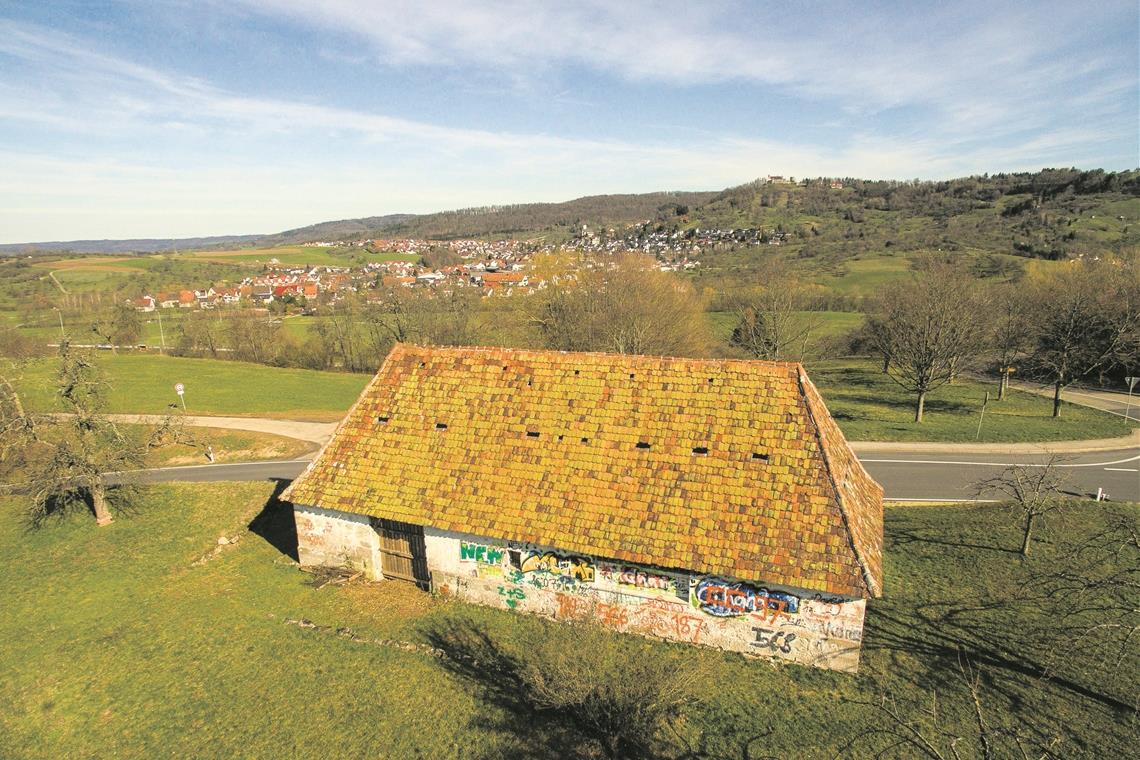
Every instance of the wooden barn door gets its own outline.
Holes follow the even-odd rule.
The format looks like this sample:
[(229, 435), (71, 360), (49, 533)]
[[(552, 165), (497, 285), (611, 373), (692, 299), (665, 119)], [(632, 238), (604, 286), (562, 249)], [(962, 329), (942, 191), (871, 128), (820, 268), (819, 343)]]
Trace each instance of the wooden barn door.
[(430, 586), (430, 578), (427, 566), (423, 527), (389, 520), (378, 519), (375, 526), (380, 538), (381, 571), (384, 579), (393, 578), (412, 582), (425, 589)]

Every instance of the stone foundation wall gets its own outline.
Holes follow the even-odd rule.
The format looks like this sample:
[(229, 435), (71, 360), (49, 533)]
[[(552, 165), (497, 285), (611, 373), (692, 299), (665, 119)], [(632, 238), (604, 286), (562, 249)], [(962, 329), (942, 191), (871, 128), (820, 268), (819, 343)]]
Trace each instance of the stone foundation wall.
[(371, 578), (380, 579), (382, 575), (379, 554), (379, 538), (370, 517), (361, 515), (300, 505), (294, 505), (294, 512), (298, 543), (298, 554), (301, 565), (312, 565), (349, 568), (363, 571)]

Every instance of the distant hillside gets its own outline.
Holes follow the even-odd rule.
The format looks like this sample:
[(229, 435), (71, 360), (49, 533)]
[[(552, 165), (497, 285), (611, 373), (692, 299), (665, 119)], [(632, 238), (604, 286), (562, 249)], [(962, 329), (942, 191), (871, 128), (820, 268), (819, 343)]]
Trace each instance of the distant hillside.
[(110, 254), (164, 252), (176, 250), (197, 250), (230, 247), (266, 247), (322, 240), (339, 240), (366, 236), (412, 218), (406, 214), (391, 215), (325, 222), (268, 235), (241, 235), (170, 239), (79, 240), (9, 244), (0, 244), (0, 255), (28, 255), (68, 252), (80, 254)]
[(905, 182), (819, 179), (793, 184), (759, 181), (727, 189), (691, 213), (686, 225), (715, 228), (758, 227), (785, 232), (811, 256), (852, 255), (867, 251), (966, 251), (1004, 253), (1034, 258), (1061, 259), (1076, 255), (1119, 251), (1140, 244), (1140, 170), (1112, 173), (1071, 169), (1046, 169), (1039, 172), (977, 176), (938, 182)]
[(415, 218), (409, 214), (393, 214), (388, 215), (324, 222), (271, 235), (259, 236), (254, 244), (258, 247), (264, 247), (318, 241), (334, 241), (378, 236), (389, 231), (395, 226)]
[(561, 203), (539, 203), (473, 208), (416, 216), (388, 230), (387, 234), (413, 237), (445, 239), (494, 236), (507, 237), (543, 233), (569, 235), (570, 228), (584, 224), (594, 227), (635, 222), (654, 218), (666, 211), (670, 214), (684, 212), (717, 196), (717, 192), (655, 192), (657, 193), (589, 196)]
[(162, 252), (176, 250), (187, 250), (248, 245), (254, 245), (264, 236), (256, 235), (237, 235), (175, 239), (134, 239), (112, 240), (86, 240), (0, 244), (0, 255), (15, 255), (69, 252), (89, 254), (111, 253)]
[(797, 256), (832, 263), (868, 252), (999, 253), (1034, 258), (1058, 259), (1117, 251), (1140, 244), (1140, 170), (1117, 172), (1046, 169), (1039, 172), (986, 175), (934, 182), (870, 181), (852, 178), (807, 180), (797, 183), (761, 180), (715, 192), (672, 192), (590, 196), (560, 203), (538, 203), (472, 208), (421, 215), (397, 214), (325, 222), (274, 234), (180, 239), (78, 241), (0, 245), (0, 255), (41, 252), (122, 253), (244, 246), (265, 247), (321, 240), (333, 241), (379, 237), (411, 237), (435, 239), (490, 237), (540, 238), (552, 244), (570, 239), (586, 225), (594, 235), (614, 227), (616, 237), (626, 237), (629, 224), (647, 222), (638, 234), (685, 232), (696, 229), (761, 229), (774, 234)]

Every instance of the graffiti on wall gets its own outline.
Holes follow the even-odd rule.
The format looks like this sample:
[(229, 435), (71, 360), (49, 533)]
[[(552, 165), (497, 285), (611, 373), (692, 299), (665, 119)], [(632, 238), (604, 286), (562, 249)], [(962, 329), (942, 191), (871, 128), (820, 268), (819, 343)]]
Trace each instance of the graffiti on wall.
[(648, 571), (644, 569), (625, 565), (618, 565), (599, 562), (599, 574), (605, 579), (618, 585), (665, 592), (675, 596), (678, 590), (677, 579), (669, 575)]
[(784, 615), (794, 614), (798, 612), (800, 599), (791, 594), (760, 588), (741, 582), (733, 582), (715, 577), (707, 577), (692, 581), (690, 595), (692, 604), (705, 613), (718, 617), (734, 617), (751, 614), (756, 614), (763, 619), (775, 620)]
[(473, 561), (481, 564), (500, 565), (504, 556), (504, 551), (501, 547), (472, 543), (460, 541), (460, 561)]
[(596, 575), (594, 564), (588, 557), (564, 555), (551, 551), (541, 552), (525, 552), (520, 555), (519, 569), (523, 575), (546, 575), (560, 580), (562, 585), (594, 582)]
[(507, 607), (513, 610), (517, 608), (519, 604), (526, 599), (525, 593), (521, 588), (514, 587), (498, 586), (498, 593), (503, 599)]
[(752, 627), (756, 637), (751, 643), (752, 647), (765, 648), (774, 653), (778, 651), (787, 654), (792, 653), (792, 644), (798, 636), (794, 633), (789, 633), (782, 630), (775, 630), (758, 627)]

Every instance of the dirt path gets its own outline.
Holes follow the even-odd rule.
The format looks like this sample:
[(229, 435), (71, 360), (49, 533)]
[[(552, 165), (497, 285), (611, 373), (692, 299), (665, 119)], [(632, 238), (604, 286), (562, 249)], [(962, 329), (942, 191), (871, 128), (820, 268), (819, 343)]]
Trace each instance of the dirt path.
[[(247, 417), (202, 416), (187, 416), (182, 418), (185, 424), (190, 426), (261, 432), (302, 440), (322, 445), (328, 441), (339, 422), (308, 422)], [(147, 424), (158, 424), (164, 419), (161, 415), (116, 414), (107, 416), (116, 422)]]

